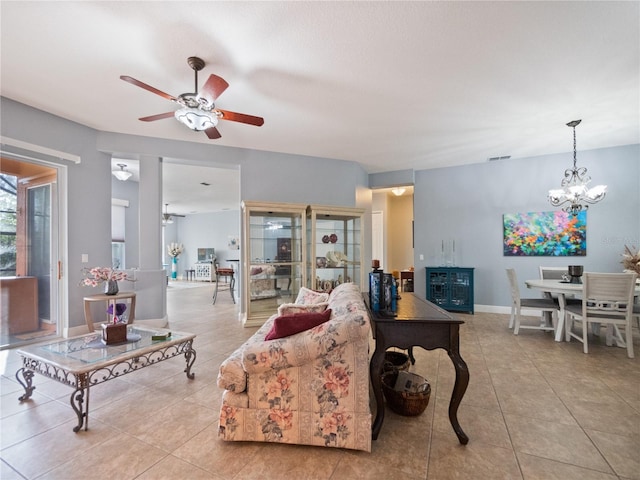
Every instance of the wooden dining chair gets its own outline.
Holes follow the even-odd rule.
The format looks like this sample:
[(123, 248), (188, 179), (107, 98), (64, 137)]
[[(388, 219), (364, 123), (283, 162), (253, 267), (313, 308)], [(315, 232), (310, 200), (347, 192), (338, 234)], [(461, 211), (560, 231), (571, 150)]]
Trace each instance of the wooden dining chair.
[[(521, 298), (518, 285), (516, 273), (514, 269), (506, 269), (507, 275), (509, 280), (512, 298), (511, 313), (509, 324), (509, 328), (513, 328), (514, 335), (518, 335), (520, 329), (530, 329), (548, 331), (554, 331), (557, 324), (559, 306), (556, 300), (549, 298)], [(521, 313), (523, 309), (528, 310), (533, 310), (545, 312), (550, 312), (552, 316), (552, 325), (547, 325), (544, 323), (536, 325), (521, 325)]]
[[(623, 328), (628, 357), (634, 359), (633, 342), (631, 325), (633, 314), (634, 287), (637, 275), (633, 273), (587, 273), (583, 274), (583, 288), (582, 301), (580, 305), (567, 305), (566, 310), (568, 322), (566, 328), (566, 342), (574, 338), (582, 342), (584, 353), (588, 353), (588, 333), (587, 324), (591, 324), (612, 326), (619, 329)], [(579, 334), (573, 331), (576, 322), (581, 322), (582, 330)]]

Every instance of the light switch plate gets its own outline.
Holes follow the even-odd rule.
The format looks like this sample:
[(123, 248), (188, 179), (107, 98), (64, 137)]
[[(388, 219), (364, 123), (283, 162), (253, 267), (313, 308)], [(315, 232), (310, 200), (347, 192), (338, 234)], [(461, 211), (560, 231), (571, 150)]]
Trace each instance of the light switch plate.
[(84, 263), (88, 263), (89, 259), (88, 261), (88, 254), (82, 254), (81, 257), (81, 262)]

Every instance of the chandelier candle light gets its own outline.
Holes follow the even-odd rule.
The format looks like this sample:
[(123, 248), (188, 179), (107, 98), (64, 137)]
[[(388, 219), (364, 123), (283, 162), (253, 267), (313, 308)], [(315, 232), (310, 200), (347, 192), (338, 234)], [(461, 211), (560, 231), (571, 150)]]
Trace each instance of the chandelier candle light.
[(561, 183), (562, 188), (549, 190), (548, 196), (550, 203), (554, 206), (566, 205), (561, 209), (571, 215), (577, 215), (580, 211), (588, 209), (588, 204), (594, 204), (600, 201), (605, 197), (606, 191), (606, 185), (598, 185), (589, 189), (588, 184), (591, 180), (587, 173), (586, 167), (577, 168), (576, 139), (575, 127), (581, 123), (581, 120), (573, 120), (566, 125), (573, 128), (573, 144), (574, 148), (573, 153), (573, 168), (565, 170), (564, 178)]
[(177, 257), (183, 252), (184, 248), (182, 244), (174, 243), (170, 243), (168, 246), (168, 254), (172, 259), (172, 270), (171, 279), (177, 279)]

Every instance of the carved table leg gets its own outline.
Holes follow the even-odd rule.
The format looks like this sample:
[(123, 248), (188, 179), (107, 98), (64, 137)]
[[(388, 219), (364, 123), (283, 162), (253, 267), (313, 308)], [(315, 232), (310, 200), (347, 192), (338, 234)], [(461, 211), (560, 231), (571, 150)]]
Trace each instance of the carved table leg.
[[(19, 397), (19, 401), (23, 401), (28, 400), (31, 396), (36, 387), (32, 385), (32, 381), (34, 374), (34, 372), (30, 370), (23, 367), (18, 370), (15, 375), (16, 379), (24, 389), (25, 393)], [(23, 382), (20, 378), (20, 374), (25, 381)]]
[(191, 368), (194, 363), (196, 359), (196, 351), (192, 347), (192, 341), (189, 342), (185, 350), (185, 358), (187, 365), (184, 371), (189, 379), (193, 379), (195, 376), (195, 374), (191, 372)]
[[(76, 375), (76, 388), (70, 398), (70, 403), (78, 418), (78, 424), (72, 429), (76, 433), (81, 430), (84, 424), (85, 430), (86, 431), (88, 427), (88, 395), (87, 376), (86, 374)], [(84, 408), (85, 392), (87, 393), (87, 409)]]
[[(377, 346), (371, 359), (370, 366), (370, 376), (376, 404), (376, 416), (372, 426), (372, 439), (376, 440), (379, 434), (384, 419), (385, 409), (381, 377), (383, 368), (385, 348), (379, 348), (383, 343), (377, 343)], [(382, 341), (380, 332), (377, 332), (378, 342)]]
[(460, 426), (457, 417), (457, 412), (469, 382), (469, 372), (466, 364), (457, 351), (449, 351), (448, 353), (454, 365), (456, 373), (456, 377), (449, 408), (449, 416), (451, 424), (461, 444), (465, 445), (468, 443), (469, 439)]

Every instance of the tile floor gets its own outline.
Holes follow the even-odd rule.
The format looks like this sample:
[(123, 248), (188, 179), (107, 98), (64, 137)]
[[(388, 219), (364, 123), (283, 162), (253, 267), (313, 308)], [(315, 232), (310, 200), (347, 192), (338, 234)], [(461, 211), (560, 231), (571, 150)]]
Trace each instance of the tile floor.
[[(69, 405), (70, 388), (36, 375), (37, 388), (31, 400), (19, 404), (20, 388), (13, 376), (19, 365), (14, 351), (0, 351), (1, 390), (0, 477), (4, 480), (21, 479), (195, 479), (233, 480), (248, 479), (428, 479), (556, 479), (569, 480), (640, 479), (640, 359), (627, 359), (625, 349), (594, 345), (586, 356), (579, 343), (555, 343), (549, 333), (525, 331), (516, 337), (507, 329), (508, 316), (491, 314), (462, 315), (461, 352), (471, 371), (471, 381), (459, 411), (460, 423), (471, 439), (467, 446), (460, 445), (448, 422), (447, 407), (454, 379), (454, 370), (445, 352), (416, 350), (417, 363), (413, 370), (431, 380), (432, 397), (426, 412), (418, 417), (403, 417), (387, 411), (384, 425), (371, 453), (312, 447), (257, 443), (226, 443), (217, 439), (217, 419), (222, 391), (215, 384), (219, 363), (256, 330), (242, 328), (237, 319), (238, 307), (224, 294), (213, 307), (210, 302), (210, 286), (168, 291), (168, 307), (172, 329), (196, 333), (195, 380), (188, 380), (183, 372), (184, 360), (180, 357), (97, 386), (91, 392), (90, 430), (76, 434), (71, 431), (77, 420)], [(640, 358), (640, 341), (635, 330), (636, 353)]]

